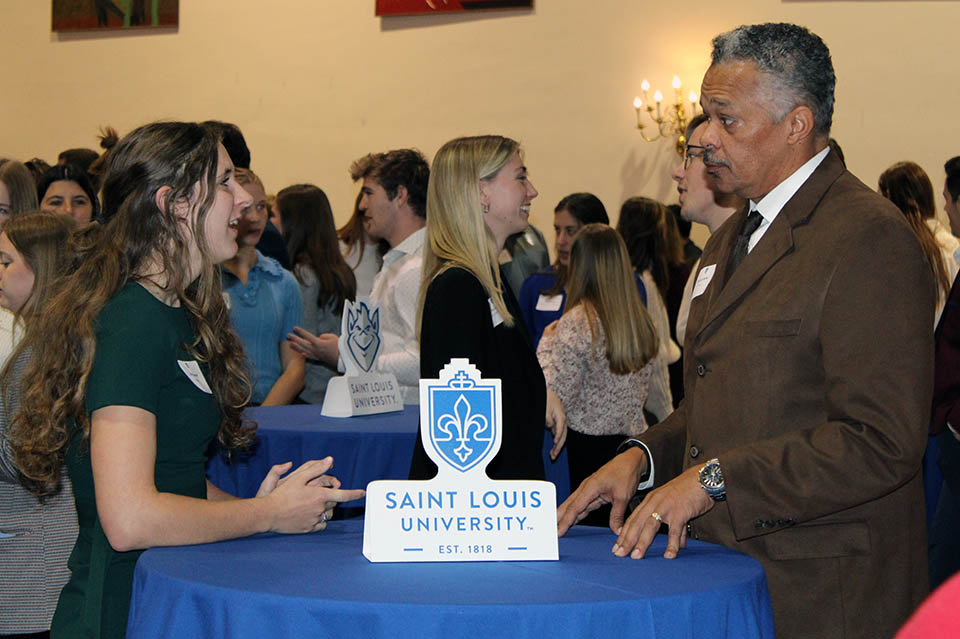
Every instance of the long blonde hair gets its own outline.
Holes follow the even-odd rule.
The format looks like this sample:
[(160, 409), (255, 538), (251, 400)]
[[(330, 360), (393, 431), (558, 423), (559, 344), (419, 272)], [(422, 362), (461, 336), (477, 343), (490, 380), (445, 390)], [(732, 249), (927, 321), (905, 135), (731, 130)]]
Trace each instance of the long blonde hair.
[(608, 225), (594, 223), (584, 226), (577, 234), (571, 247), (569, 290), (564, 314), (583, 304), (590, 324), (593, 343), (597, 343), (599, 335), (594, 322), (599, 318), (606, 338), (606, 357), (613, 373), (622, 375), (638, 371), (656, 355), (658, 348), (658, 338), (652, 322), (640, 299), (626, 246), (619, 233)]
[(427, 198), (427, 237), (425, 242), (421, 285), (416, 324), (419, 339), (423, 307), (427, 289), (434, 278), (451, 267), (460, 267), (472, 273), (480, 282), (506, 325), (514, 326), (514, 319), (508, 310), (503, 295), (503, 282), (500, 276), (494, 238), (484, 221), (480, 198), (480, 180), (492, 180), (520, 149), (519, 143), (506, 137), (491, 135), (458, 138), (445, 143), (435, 155), (430, 175)]

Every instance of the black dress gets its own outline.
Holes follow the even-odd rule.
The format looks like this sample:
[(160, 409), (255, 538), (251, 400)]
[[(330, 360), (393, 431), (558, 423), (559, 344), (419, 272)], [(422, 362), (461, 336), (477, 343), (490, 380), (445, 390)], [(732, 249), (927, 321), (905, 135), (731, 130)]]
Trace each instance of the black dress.
[[(524, 324), (519, 306), (509, 286), (504, 286), (504, 298), (515, 325), (509, 328), (505, 323), (493, 324), (490, 300), (479, 280), (463, 268), (451, 268), (434, 278), (427, 290), (422, 318), (420, 346), (420, 377), (426, 379), (437, 379), (442, 368), (454, 357), (467, 358), (480, 371), (483, 378), (501, 380), (503, 433), (500, 451), (487, 467), (487, 474), (493, 479), (545, 479), (542, 450), (545, 426), (546, 386), (544, 377)], [(436, 476), (436, 465), (427, 457), (418, 431), (410, 472), (410, 479), (427, 479)]]

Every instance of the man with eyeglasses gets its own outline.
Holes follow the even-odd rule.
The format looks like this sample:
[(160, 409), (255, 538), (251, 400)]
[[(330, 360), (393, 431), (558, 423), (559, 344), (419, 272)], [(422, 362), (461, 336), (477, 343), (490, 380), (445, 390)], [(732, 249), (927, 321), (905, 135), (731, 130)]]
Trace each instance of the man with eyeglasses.
[[(703, 126), (707, 121), (707, 116), (701, 113), (693, 118), (687, 126), (685, 137), (688, 141), (682, 163), (672, 172), (672, 178), (676, 181), (682, 217), (687, 220), (705, 225), (712, 235), (730, 216), (745, 205), (745, 200), (733, 193), (724, 193), (718, 192), (702, 161), (702, 157), (705, 147), (701, 145)], [(676, 335), (678, 343), (682, 346), (684, 341), (692, 294), (700, 264), (698, 259), (694, 264), (684, 290), (676, 322)]]

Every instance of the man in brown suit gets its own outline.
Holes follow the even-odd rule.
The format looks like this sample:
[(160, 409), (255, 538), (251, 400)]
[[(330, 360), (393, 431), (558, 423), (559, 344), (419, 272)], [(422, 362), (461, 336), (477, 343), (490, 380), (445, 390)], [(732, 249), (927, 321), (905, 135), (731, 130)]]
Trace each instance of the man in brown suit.
[[(701, 102), (709, 118), (702, 136), (704, 161), (719, 190), (738, 194), (750, 203), (721, 226), (705, 246), (693, 296), (685, 344), (685, 398), (679, 409), (586, 480), (558, 510), (559, 534), (599, 504), (612, 503), (611, 528), (618, 534), (615, 555), (641, 558), (663, 522), (669, 529), (666, 557), (675, 557), (689, 536), (743, 551), (763, 562), (770, 587), (777, 637), (890, 637), (927, 592), (921, 467), (932, 388), (934, 284), (917, 242), (898, 210), (851, 175), (828, 146), (835, 79), (828, 49), (819, 37), (796, 25), (768, 24), (741, 27), (714, 39), (712, 63), (703, 80)], [(622, 514), (637, 487), (654, 487), (625, 523)]]

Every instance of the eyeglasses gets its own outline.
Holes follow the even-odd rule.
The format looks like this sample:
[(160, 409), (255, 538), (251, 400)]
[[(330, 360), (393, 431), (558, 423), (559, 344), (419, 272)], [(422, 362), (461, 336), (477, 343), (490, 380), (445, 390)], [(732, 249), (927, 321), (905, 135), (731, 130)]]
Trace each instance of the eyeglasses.
[(706, 147), (697, 145), (691, 145), (687, 144), (685, 148), (683, 163), (684, 170), (687, 170), (694, 159), (702, 157)]

